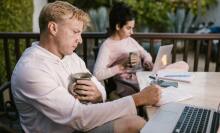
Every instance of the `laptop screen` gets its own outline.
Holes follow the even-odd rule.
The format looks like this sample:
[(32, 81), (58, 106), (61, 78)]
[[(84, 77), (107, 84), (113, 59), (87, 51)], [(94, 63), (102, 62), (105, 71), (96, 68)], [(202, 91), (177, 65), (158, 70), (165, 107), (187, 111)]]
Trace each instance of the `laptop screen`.
[(171, 52), (173, 47), (173, 45), (163, 45), (165, 46), (160, 46), (160, 47), (157, 54), (155, 62), (153, 68), (152, 72), (154, 73), (152, 74), (156, 74), (158, 71), (159, 70), (162, 68), (164, 68), (167, 64), (168, 66), (168, 61), (171, 56)]

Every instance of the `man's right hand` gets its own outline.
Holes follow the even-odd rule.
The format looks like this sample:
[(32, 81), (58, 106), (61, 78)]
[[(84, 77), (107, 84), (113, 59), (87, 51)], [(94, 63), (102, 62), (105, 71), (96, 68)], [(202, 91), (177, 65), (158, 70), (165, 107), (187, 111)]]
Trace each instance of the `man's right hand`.
[(134, 100), (136, 106), (149, 105), (155, 105), (159, 102), (161, 94), (161, 88), (157, 85), (151, 85), (145, 88), (141, 91), (140, 92), (133, 95), (132, 96)]

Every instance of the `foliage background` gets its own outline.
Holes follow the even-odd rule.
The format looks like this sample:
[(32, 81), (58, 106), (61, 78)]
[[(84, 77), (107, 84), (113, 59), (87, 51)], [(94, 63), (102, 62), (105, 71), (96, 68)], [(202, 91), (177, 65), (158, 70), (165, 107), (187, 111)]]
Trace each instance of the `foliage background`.
[[(33, 6), (33, 1), (31, 0), (0, 0), (0, 32), (31, 32), (32, 30), (32, 24)], [(3, 47), (3, 43), (4, 42), (0, 41), (0, 83), (1, 83), (6, 80), (5, 64)], [(10, 45), (11, 46), (9, 46), (12, 59), (11, 57), (11, 62), (14, 62), (11, 68), (15, 68), (13, 67), (15, 64), (14, 57), (12, 56), (13, 50), (14, 45)], [(11, 41), (10, 40), (10, 44), (12, 44), (15, 42)]]
[(143, 32), (145, 28), (149, 31), (152, 32), (167, 32), (174, 31), (171, 29), (175, 28), (174, 22), (170, 19), (169, 13), (176, 14), (177, 10), (177, 9), (181, 8), (185, 10), (186, 17), (189, 12), (193, 12), (193, 22), (195, 21), (198, 15), (204, 15), (209, 8), (213, 5), (217, 5), (217, 0), (103, 0), (65, 0), (77, 6), (78, 7), (88, 11), (88, 10), (93, 9), (97, 9), (101, 6), (103, 6), (109, 9), (115, 2), (122, 1), (126, 3), (132, 7), (136, 12), (136, 25), (137, 31), (141, 31)]
[[(142, 29), (148, 29), (149, 32), (169, 32), (171, 31), (176, 32), (176, 30), (170, 30), (175, 29), (177, 24), (175, 19), (176, 19), (178, 9), (184, 9), (186, 17), (191, 11), (193, 14), (193, 20), (196, 20), (198, 14), (202, 15), (206, 13), (206, 10), (210, 8), (213, 5), (217, 5), (217, 0), (64, 0), (73, 4), (78, 7), (83, 9), (89, 12), (92, 8), (93, 10), (100, 9), (100, 7), (107, 7), (107, 13), (105, 13), (107, 15), (110, 8), (115, 2), (122, 1), (126, 3), (132, 7), (136, 12), (136, 23), (137, 31), (145, 31)], [(0, 0), (0, 32), (31, 32), (32, 30), (33, 0)], [(5, 67), (4, 58), (3, 43), (4, 42), (0, 41), (0, 83), (6, 80), (5, 77)], [(105, 23), (106, 19), (102, 19), (107, 17), (103, 16), (104, 12), (100, 11), (103, 15), (96, 15), (94, 21), (100, 24)], [(179, 25), (183, 25), (187, 20), (185, 16), (182, 23), (179, 23)], [(14, 53), (13, 52), (13, 45), (10, 45), (10, 54)], [(169, 15), (170, 12), (176, 17), (172, 20)], [(11, 56), (12, 63), (16, 61), (13, 56)], [(50, 3), (56, 0), (48, 0)], [(11, 41), (9, 42), (12, 44), (15, 42)], [(11, 68), (13, 69), (14, 63), (13, 63)], [(95, 28), (100, 30), (101, 32), (100, 28)]]
[(25, 32), (32, 31), (32, 20), (33, 8), (33, 4), (32, 0), (0, 0), (0, 21), (0, 31), (3, 32)]

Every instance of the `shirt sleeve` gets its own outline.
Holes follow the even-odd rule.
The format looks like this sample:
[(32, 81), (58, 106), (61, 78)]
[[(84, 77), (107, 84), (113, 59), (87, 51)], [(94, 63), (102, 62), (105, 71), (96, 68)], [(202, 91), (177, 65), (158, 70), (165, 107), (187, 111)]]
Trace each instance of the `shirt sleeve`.
[(137, 48), (140, 53), (142, 59), (144, 59), (144, 62), (149, 61), (153, 62), (152, 61), (152, 55), (151, 57), (150, 53), (147, 52), (137, 41), (132, 38), (132, 42), (133, 40), (135, 45), (136, 43)]
[(120, 69), (119, 71), (119, 66), (117, 65), (115, 65), (111, 67), (109, 67), (110, 63), (112, 62), (110, 56), (110, 51), (106, 44), (108, 44), (104, 42), (100, 48), (99, 51), (98, 55), (94, 68), (93, 73), (96, 78), (101, 81), (102, 80), (104, 80), (114, 76), (119, 73)]
[(16, 82), (17, 91), (24, 97), (26, 101), (40, 112), (53, 121), (53, 122), (68, 126), (76, 130), (87, 131), (108, 122), (126, 115), (137, 114), (134, 102), (131, 96), (125, 97), (121, 99), (112, 102), (93, 104), (86, 105), (82, 104), (69, 93), (67, 89), (58, 84), (51, 74), (51, 73), (38, 69), (28, 69), (24, 68), (20, 73), (18, 77), (14, 78)]

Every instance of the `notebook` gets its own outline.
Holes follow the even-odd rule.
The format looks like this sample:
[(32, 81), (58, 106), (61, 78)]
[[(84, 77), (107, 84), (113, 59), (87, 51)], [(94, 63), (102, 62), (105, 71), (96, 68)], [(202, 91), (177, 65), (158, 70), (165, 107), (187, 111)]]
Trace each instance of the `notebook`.
[(159, 79), (168, 80), (176, 81), (187, 82), (187, 83), (191, 82), (194, 78), (193, 74), (189, 72), (175, 71), (159, 71), (157, 74), (157, 75)]
[[(163, 45), (165, 46), (160, 46), (160, 47), (157, 54), (155, 62), (153, 67), (152, 72), (136, 72), (137, 78), (139, 85), (140, 90), (144, 89), (147, 86), (151, 84), (153, 79), (148, 78), (151, 76), (154, 76), (159, 73), (160, 73), (161, 68), (163, 68), (167, 66), (168, 65), (168, 61), (171, 55), (171, 50), (172, 52), (173, 45)], [(185, 91), (184, 88), (168, 87), (169, 88), (164, 88), (162, 89), (162, 93), (160, 101), (156, 104), (158, 105), (161, 106), (159, 105), (167, 104), (167, 103), (179, 101), (191, 98), (192, 96), (192, 95)], [(159, 79), (159, 76), (158, 77)]]
[[(178, 88), (180, 87), (176, 88), (171, 86), (172, 87), (162, 88), (162, 92), (160, 101), (157, 104), (158, 106), (172, 102), (175, 102), (185, 100), (193, 97), (192, 94), (191, 94), (188, 92), (183, 88)], [(151, 75), (153, 74), (150, 72), (141, 72), (141, 71), (136, 73), (137, 77), (137, 78), (139, 85), (140, 90), (144, 89), (147, 86), (149, 86), (153, 79), (149, 78), (150, 74)]]
[(154, 118), (147, 122), (143, 128), (142, 127), (141, 133), (215, 133), (217, 132), (220, 125), (220, 112), (213, 109), (210, 109), (198, 107), (190, 105), (188, 105), (177, 103), (171, 103), (160, 107), (159, 111), (156, 114)]

